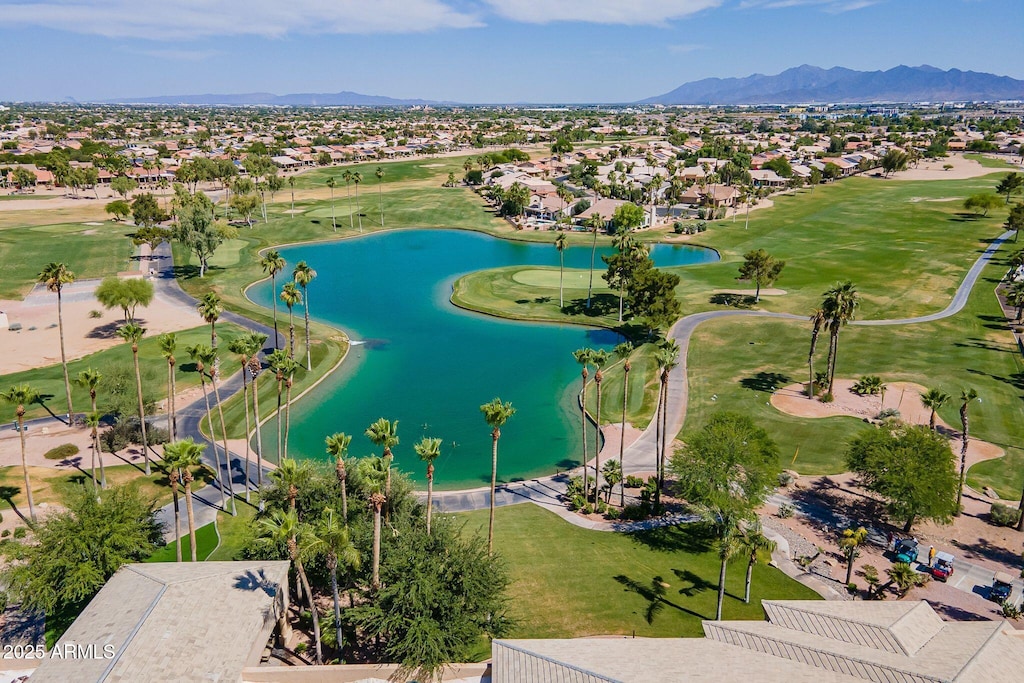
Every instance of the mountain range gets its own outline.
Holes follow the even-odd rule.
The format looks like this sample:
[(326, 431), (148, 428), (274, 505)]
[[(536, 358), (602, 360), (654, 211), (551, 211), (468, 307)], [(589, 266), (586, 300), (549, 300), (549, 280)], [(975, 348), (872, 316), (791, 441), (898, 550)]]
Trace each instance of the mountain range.
[(744, 78), (709, 78), (687, 83), (665, 94), (642, 100), (644, 104), (736, 105), (743, 104), (858, 103), (905, 102), (983, 101), (1024, 99), (1024, 81), (1004, 76), (954, 69), (946, 71), (926, 65), (911, 67), (901, 65), (885, 71), (860, 71), (839, 67), (827, 69), (803, 64), (774, 75), (753, 74)]
[(299, 93), (283, 95), (277, 95), (270, 93), (216, 94), (158, 96), (112, 99), (105, 103), (129, 104), (202, 105), (251, 106), (261, 105), (280, 106), (408, 106), (440, 104), (432, 101), (417, 99), (399, 99), (383, 96), (368, 95), (347, 91), (334, 93)]

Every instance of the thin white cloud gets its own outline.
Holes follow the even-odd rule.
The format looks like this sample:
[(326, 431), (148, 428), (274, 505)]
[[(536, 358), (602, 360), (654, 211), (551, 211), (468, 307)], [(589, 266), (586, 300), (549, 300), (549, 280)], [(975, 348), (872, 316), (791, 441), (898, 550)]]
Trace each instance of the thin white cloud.
[(668, 51), (675, 54), (685, 54), (701, 50), (707, 49), (705, 45), (689, 44), (671, 44), (667, 46)]
[(803, 6), (818, 6), (824, 11), (831, 13), (840, 13), (862, 9), (877, 4), (883, 0), (744, 0), (738, 5), (742, 9), (782, 9)]
[(138, 50), (132, 49), (127, 51), (135, 54), (152, 57), (158, 59), (172, 61), (198, 62), (206, 60), (224, 53), (217, 50), (185, 49), (172, 49), (146, 49)]
[(555, 22), (574, 22), (629, 25), (659, 25), (671, 20), (683, 18), (701, 11), (718, 7), (724, 0), (502, 0), (483, 0), (493, 12), (505, 18), (524, 23), (545, 24)]
[(79, 33), (123, 38), (128, 37), (155, 40), (184, 40), (214, 36), (254, 35), (268, 37), (280, 37), (291, 34), (361, 34), (422, 32), (445, 28), (468, 28), (482, 25), (476, 16), (455, 9), (441, 0), (106, 0), (51, 0), (44, 2), (17, 0), (0, 0), (0, 26), (36, 26)]

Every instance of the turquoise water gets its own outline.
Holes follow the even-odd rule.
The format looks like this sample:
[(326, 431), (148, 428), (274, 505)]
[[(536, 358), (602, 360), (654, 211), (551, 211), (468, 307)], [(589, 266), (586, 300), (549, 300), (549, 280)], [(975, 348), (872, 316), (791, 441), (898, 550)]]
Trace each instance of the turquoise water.
[[(622, 339), (612, 331), (564, 325), (513, 322), (463, 311), (449, 302), (452, 284), (461, 275), (482, 269), (521, 264), (558, 266), (558, 253), (551, 244), (518, 243), (466, 231), (404, 230), (374, 234), (350, 240), (281, 249), (289, 273), (296, 261), (305, 260), (319, 273), (310, 288), (311, 316), (342, 329), (356, 342), (340, 370), (293, 407), (289, 455), (325, 459), (324, 437), (340, 430), (353, 436), (351, 455), (366, 456), (375, 449), (362, 432), (380, 416), (399, 421), (400, 444), (394, 449), (396, 466), (421, 481), (425, 472), (412, 447), (423, 435), (442, 438), (442, 455), (435, 463), (437, 488), (467, 488), (490, 482), (490, 431), (478, 407), (498, 395), (518, 410), (503, 429), (499, 449), (499, 479), (505, 481), (534, 477), (577, 465), (581, 455), (579, 413), (572, 400), (579, 385), (579, 367), (570, 353), (584, 346), (610, 349)], [(718, 260), (714, 251), (684, 246), (657, 245), (651, 256), (659, 266), (694, 264)], [(589, 268), (590, 249), (578, 246), (565, 251), (566, 268)], [(249, 290), (254, 301), (270, 307), (271, 288), (268, 281)], [(275, 445), (276, 429), (273, 419), (265, 427), (263, 442), (268, 451)], [(599, 248), (597, 268), (602, 266), (599, 256), (613, 251)], [(301, 336), (295, 345), (301, 354)]]

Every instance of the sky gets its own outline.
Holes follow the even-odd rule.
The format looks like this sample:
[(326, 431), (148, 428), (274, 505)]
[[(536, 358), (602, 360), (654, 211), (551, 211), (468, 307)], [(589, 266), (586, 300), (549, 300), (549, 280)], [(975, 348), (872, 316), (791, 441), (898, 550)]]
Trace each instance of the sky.
[(0, 0), (0, 39), (6, 64), (0, 73), (0, 101), (97, 101), (122, 97), (199, 94), (334, 92), (345, 90), (374, 95), (472, 103), (544, 102), (549, 103), (629, 102), (667, 92), (686, 82), (708, 77), (740, 77), (755, 73), (773, 74), (801, 64), (871, 70), (919, 64), (988, 72), (1024, 79), (1024, 0)]

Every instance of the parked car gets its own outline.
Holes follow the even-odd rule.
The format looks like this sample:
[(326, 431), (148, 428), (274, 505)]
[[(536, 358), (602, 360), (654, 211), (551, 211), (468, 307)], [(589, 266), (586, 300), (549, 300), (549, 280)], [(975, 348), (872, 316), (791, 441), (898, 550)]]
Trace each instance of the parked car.
[(908, 564), (912, 564), (917, 560), (919, 551), (917, 539), (898, 539), (895, 544), (894, 549), (896, 557), (896, 561)]
[(945, 582), (954, 571), (954, 556), (948, 553), (939, 551), (936, 555), (933, 565), (929, 569), (931, 575), (936, 579)]
[(992, 585), (990, 589), (988, 598), (992, 601), (1001, 604), (1009, 599), (1012, 589), (1012, 577), (1004, 572), (997, 572), (994, 577)]

